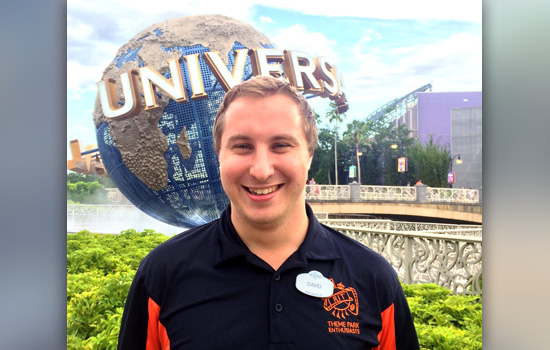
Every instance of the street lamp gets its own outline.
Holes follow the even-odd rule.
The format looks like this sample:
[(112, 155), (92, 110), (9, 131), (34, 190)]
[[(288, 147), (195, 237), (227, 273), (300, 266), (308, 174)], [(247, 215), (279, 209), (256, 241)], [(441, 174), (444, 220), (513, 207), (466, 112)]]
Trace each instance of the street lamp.
[(363, 152), (358, 150), (357, 149), (356, 156), (357, 154), (357, 158), (358, 176), (358, 183), (361, 183), (361, 171), (360, 158), (363, 154)]
[(449, 185), (449, 188), (452, 188), (452, 184), (454, 181), (454, 174), (452, 170), (453, 165), (453, 161), (454, 161), (456, 157), (456, 164), (461, 164), (462, 162), (460, 155), (461, 154), (458, 154), (452, 157), (449, 157), (450, 160), (449, 165), (449, 175), (447, 176), (450, 176), (450, 174), (453, 174), (453, 181), (448, 181)]

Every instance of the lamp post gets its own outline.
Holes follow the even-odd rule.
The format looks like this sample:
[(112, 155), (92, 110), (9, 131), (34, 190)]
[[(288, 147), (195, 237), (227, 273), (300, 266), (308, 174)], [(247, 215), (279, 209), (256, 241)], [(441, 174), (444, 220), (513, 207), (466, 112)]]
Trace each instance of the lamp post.
[[(458, 154), (456, 155), (448, 158), (450, 159), (449, 166), (449, 174), (453, 173), (452, 169), (453, 165), (453, 161), (454, 161), (456, 157), (456, 164), (461, 164), (462, 162), (460, 155), (461, 154)], [(454, 187), (452, 185), (454, 181), (454, 173), (453, 175), (453, 182), (448, 181), (449, 187), (450, 188)]]
[(358, 183), (361, 183), (361, 171), (360, 158), (363, 154), (363, 152), (358, 150), (357, 152), (357, 156), (358, 172)]
[[(399, 167), (398, 170), (400, 174), (400, 186), (403, 186), (403, 174), (406, 170), (406, 165), (405, 168), (403, 171), (399, 171)], [(399, 140), (401, 145), (400, 152), (400, 157), (402, 157), (404, 156), (403, 145), (403, 140)], [(392, 149), (397, 149), (398, 147), (398, 146), (395, 140), (391, 143), (393, 144), (390, 146)]]

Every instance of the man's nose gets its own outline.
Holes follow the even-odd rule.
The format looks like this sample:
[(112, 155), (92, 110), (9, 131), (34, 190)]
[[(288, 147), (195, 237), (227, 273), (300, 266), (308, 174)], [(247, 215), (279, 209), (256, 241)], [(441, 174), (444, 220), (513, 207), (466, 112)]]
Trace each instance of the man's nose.
[(273, 161), (274, 161), (273, 157), (268, 150), (257, 149), (253, 158), (252, 163), (250, 167), (250, 175), (255, 178), (259, 182), (265, 182), (273, 175), (274, 171)]

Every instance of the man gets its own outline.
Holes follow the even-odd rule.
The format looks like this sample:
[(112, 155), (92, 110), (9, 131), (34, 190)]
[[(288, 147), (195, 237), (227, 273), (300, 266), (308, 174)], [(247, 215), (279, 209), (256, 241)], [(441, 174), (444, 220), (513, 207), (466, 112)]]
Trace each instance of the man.
[(221, 182), (231, 202), (219, 219), (197, 228), (190, 229), (155, 248), (142, 262), (136, 274), (126, 302), (119, 338), (119, 349), (129, 350), (154, 349), (419, 349), (418, 342), (407, 303), (395, 272), (383, 257), (344, 235), (318, 223), (306, 202), (304, 187), (317, 141), (317, 130), (313, 113), (305, 98), (286, 82), (270, 77), (256, 77), (238, 85), (228, 92), (220, 106), (214, 125), (214, 147), (219, 157)]

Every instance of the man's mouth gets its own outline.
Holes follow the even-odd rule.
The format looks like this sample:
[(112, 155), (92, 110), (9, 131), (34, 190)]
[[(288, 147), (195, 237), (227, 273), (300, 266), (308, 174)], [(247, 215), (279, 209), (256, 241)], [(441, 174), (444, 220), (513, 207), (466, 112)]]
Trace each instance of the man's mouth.
[(274, 186), (273, 186), (266, 188), (253, 188), (247, 187), (248, 192), (249, 192), (255, 195), (266, 195), (271, 193), (277, 190), (280, 186), (278, 185)]

